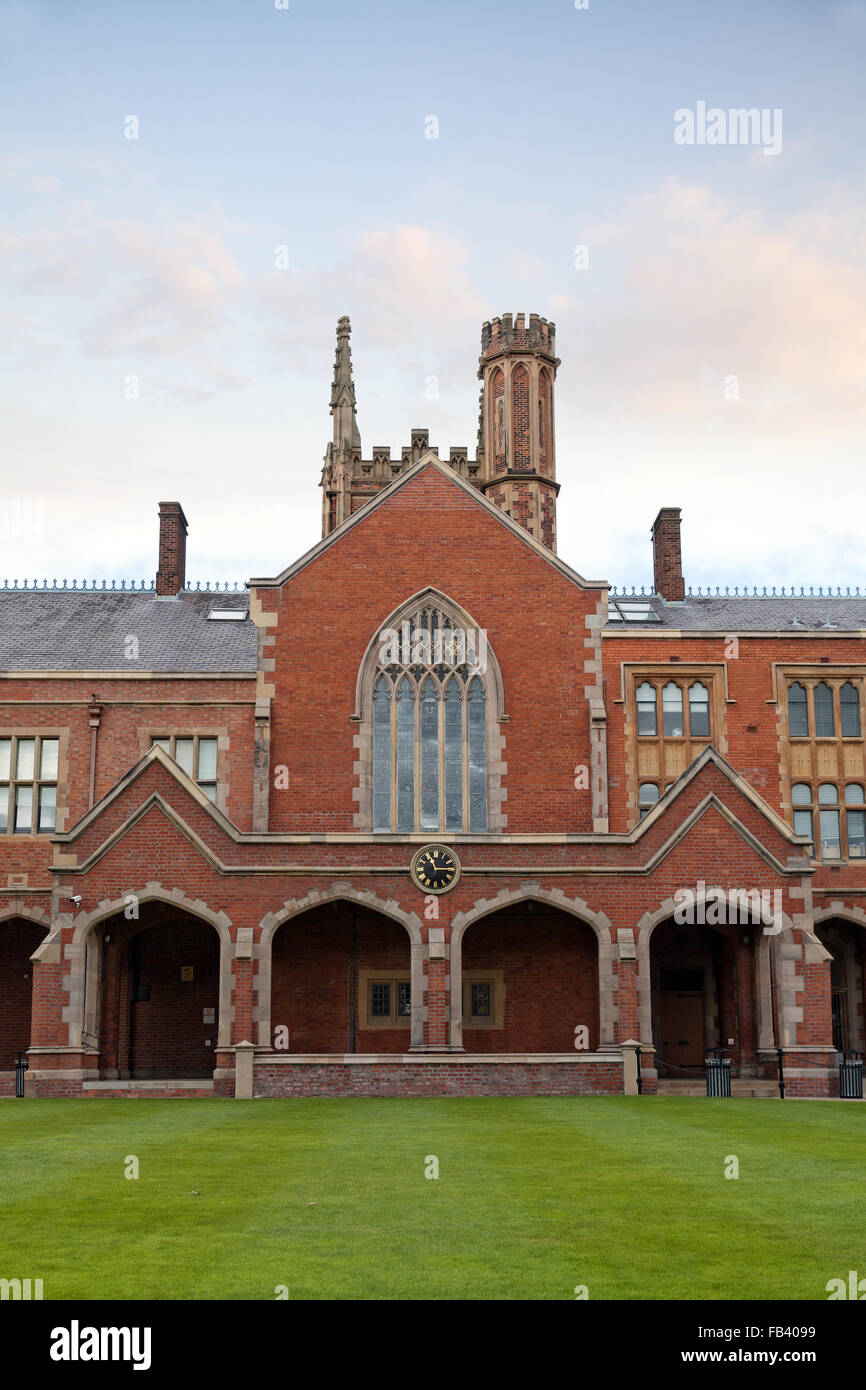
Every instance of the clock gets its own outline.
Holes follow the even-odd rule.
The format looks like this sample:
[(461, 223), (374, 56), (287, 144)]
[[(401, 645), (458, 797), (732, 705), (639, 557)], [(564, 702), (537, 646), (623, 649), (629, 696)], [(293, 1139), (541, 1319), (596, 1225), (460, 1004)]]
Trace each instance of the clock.
[(447, 846), (436, 844), (430, 844), (418, 850), (410, 864), (410, 876), (417, 887), (424, 893), (444, 893), (454, 887), (459, 879), (461, 871), (460, 862), (455, 852)]

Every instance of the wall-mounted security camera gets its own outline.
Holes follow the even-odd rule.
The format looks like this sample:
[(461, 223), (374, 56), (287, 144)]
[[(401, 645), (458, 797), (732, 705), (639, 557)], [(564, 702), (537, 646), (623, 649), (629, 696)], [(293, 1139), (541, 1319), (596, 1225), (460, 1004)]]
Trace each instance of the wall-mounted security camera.
[(70, 899), (76, 906), (80, 906), (83, 900), (81, 894), (74, 894), (70, 895)]

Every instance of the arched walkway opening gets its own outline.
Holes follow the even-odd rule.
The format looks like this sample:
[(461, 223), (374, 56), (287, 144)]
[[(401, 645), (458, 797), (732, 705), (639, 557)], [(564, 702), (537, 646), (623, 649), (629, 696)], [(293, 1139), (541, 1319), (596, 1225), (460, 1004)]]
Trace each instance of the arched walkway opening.
[(16, 917), (0, 922), (0, 1072), (13, 1073), (17, 1054), (26, 1052), (30, 1045), (31, 1033), (33, 966), (30, 957), (45, 937), (46, 927), (23, 918)]
[(529, 899), (485, 915), (469, 925), (462, 938), (462, 1045), (466, 1052), (545, 1053), (574, 1052), (576, 1028), (586, 1027), (587, 1051), (599, 1047), (599, 988), (598, 943), (594, 929), (574, 915), (545, 902)]
[(216, 1055), (220, 984), (220, 936), (213, 926), (164, 902), (142, 903), (139, 920), (126, 920), (122, 914), (109, 918), (95, 927), (87, 943), (100, 972), (100, 1011), (98, 1039), (88, 1035), (85, 1040), (90, 1045), (99, 1044), (100, 1074), (103, 1079), (150, 1079), (211, 1077)]
[(758, 1074), (755, 958), (760, 924), (722, 925), (679, 924), (669, 919), (655, 928), (650, 941), (650, 962), (653, 1038), (659, 1077), (671, 1080), (682, 1080), (702, 1074), (708, 1049), (722, 1047), (731, 1059), (732, 1075)]
[(866, 1052), (866, 926), (837, 916), (818, 923), (814, 931), (821, 942), (832, 955), (831, 979), (832, 1039), (837, 1051)]
[(271, 1043), (276, 1049), (297, 1053), (400, 1053), (410, 1049), (412, 993), (410, 937), (399, 922), (355, 902), (338, 898), (289, 917), (276, 928), (272, 944), (271, 985)]

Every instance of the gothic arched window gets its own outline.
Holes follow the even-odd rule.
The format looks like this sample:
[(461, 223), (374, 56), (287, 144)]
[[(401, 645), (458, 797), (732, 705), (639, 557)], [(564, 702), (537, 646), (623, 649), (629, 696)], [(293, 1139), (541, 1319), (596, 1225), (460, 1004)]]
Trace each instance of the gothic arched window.
[(462, 622), (460, 613), (428, 600), (389, 620), (369, 649), (358, 683), (362, 709), (371, 707), (368, 725), (372, 768), (369, 828), (376, 832), (486, 833), (491, 827), (489, 762), (501, 743), (497, 729), (502, 687), (485, 631)]

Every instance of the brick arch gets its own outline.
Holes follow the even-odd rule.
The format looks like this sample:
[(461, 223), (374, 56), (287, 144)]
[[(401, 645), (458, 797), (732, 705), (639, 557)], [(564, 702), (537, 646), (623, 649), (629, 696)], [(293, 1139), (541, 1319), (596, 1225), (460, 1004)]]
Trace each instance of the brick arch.
[(424, 1010), (421, 1002), (425, 986), (423, 969), (427, 948), (423, 939), (421, 921), (415, 912), (405, 912), (394, 899), (383, 900), (371, 890), (359, 890), (346, 883), (337, 883), (326, 889), (313, 889), (302, 898), (286, 900), (278, 912), (269, 912), (261, 920), (259, 941), (253, 945), (254, 972), (253, 989), (259, 1001), (253, 1012), (253, 1021), (258, 1023), (258, 1047), (271, 1049), (271, 1012), (273, 939), (278, 928), (288, 921), (324, 904), (341, 901), (351, 902), (375, 912), (400, 924), (409, 935), (412, 1002), (410, 1047), (423, 1045)]
[[(672, 919), (678, 906), (673, 897), (668, 897), (653, 912), (645, 912), (637, 924), (636, 959), (637, 966), (636, 979), (638, 1002), (638, 1030), (641, 1042), (651, 1046), (653, 1041), (650, 949), (651, 937), (656, 927)], [(782, 913), (782, 931), (772, 936), (762, 931), (758, 933), (754, 944), (757, 1028), (759, 1049), (775, 1047), (774, 1034), (770, 964), (771, 940), (778, 938), (787, 947), (799, 950), (793, 938), (793, 924), (788, 914)], [(793, 997), (788, 998), (782, 993), (783, 1026), (786, 1022), (792, 1034), (796, 1038), (796, 1020), (788, 1015), (788, 1010), (796, 1004)], [(793, 961), (788, 959), (789, 973), (786, 983), (791, 994), (793, 983)], [(707, 903), (707, 893), (695, 893), (695, 904)], [(777, 946), (777, 961), (781, 953)]]
[(234, 952), (231, 921), (225, 912), (212, 910), (202, 899), (191, 900), (180, 888), (169, 889), (151, 880), (140, 890), (130, 889), (118, 899), (104, 899), (91, 912), (79, 912), (73, 921), (73, 937), (65, 951), (65, 959), (69, 964), (69, 1003), (63, 1014), (68, 1021), (68, 1042), (71, 1047), (85, 1046), (85, 1034), (98, 1035), (99, 1012), (101, 988), (101, 957), (92, 951), (88, 959), (87, 941), (94, 928), (111, 916), (124, 913), (128, 897), (134, 893), (140, 903), (162, 902), (214, 927), (218, 934), (220, 943), (220, 974), (217, 1049), (230, 1047), (234, 1010), (231, 1003), (232, 981), (231, 964)]
[(547, 890), (534, 883), (527, 883), (514, 890), (503, 889), (492, 899), (479, 900), (466, 912), (457, 912), (451, 923), (450, 958), (450, 1036), (452, 1049), (462, 1049), (462, 939), (467, 929), (477, 921), (504, 908), (523, 902), (536, 901), (548, 904), (574, 916), (596, 933), (598, 950), (599, 1012), (599, 1046), (613, 1045), (616, 1013), (613, 1000), (615, 979), (613, 969), (615, 948), (612, 937), (610, 921), (603, 912), (593, 910), (584, 900), (568, 898), (562, 889)]

